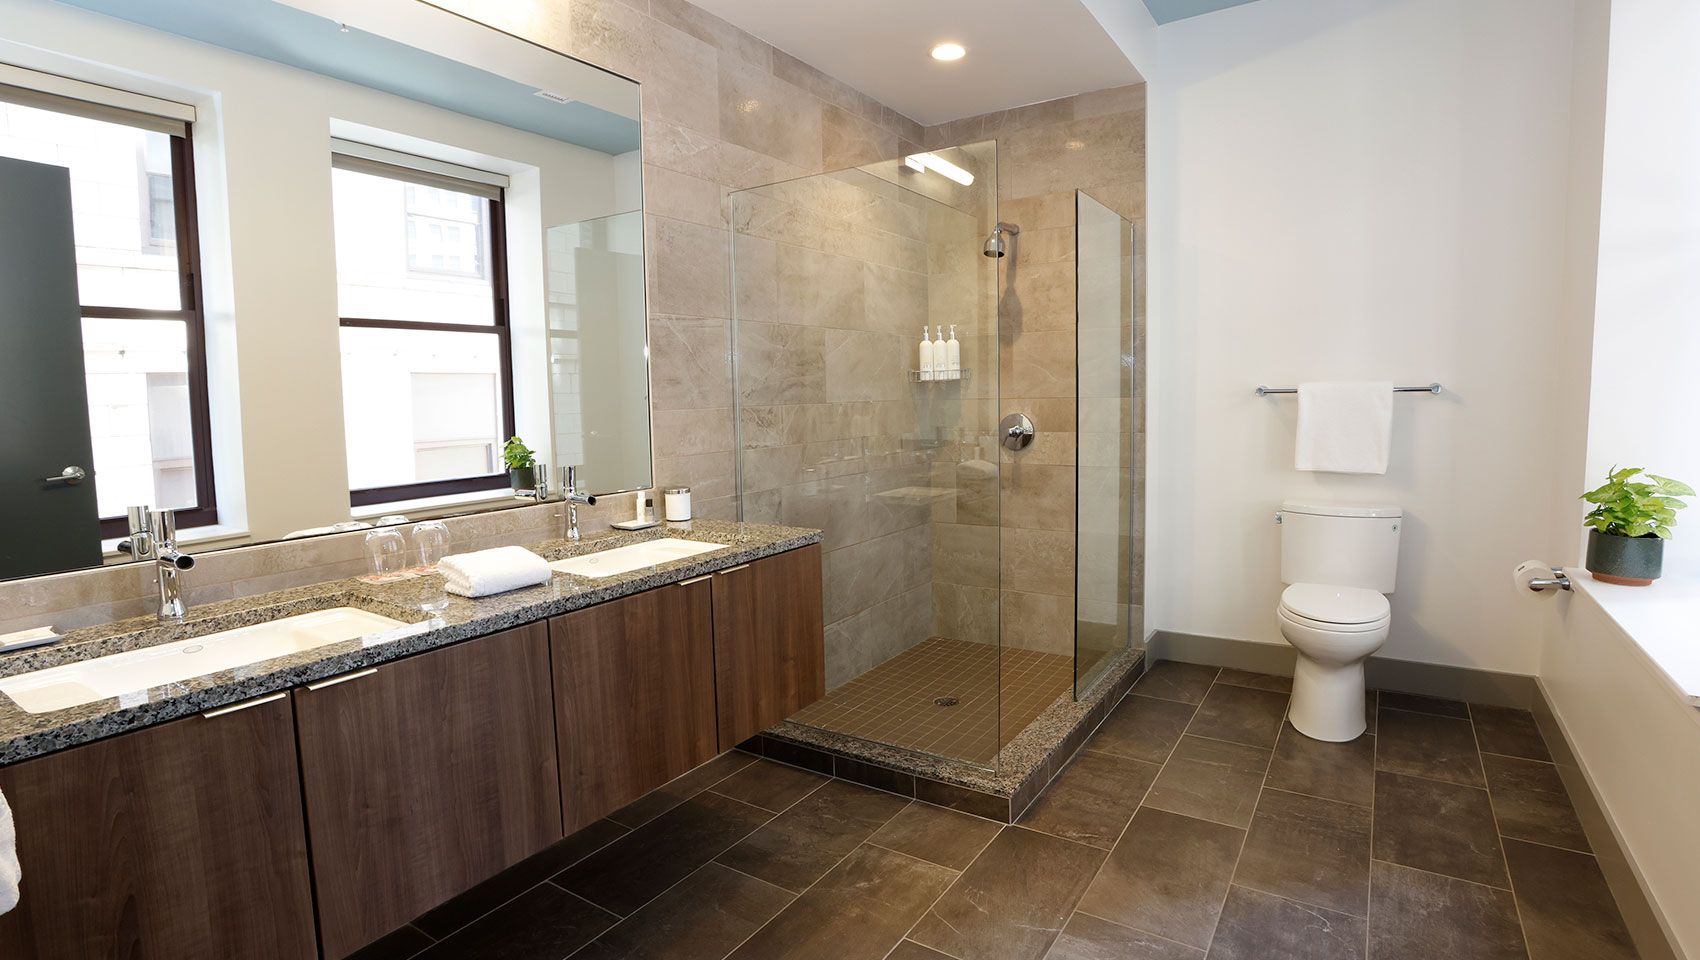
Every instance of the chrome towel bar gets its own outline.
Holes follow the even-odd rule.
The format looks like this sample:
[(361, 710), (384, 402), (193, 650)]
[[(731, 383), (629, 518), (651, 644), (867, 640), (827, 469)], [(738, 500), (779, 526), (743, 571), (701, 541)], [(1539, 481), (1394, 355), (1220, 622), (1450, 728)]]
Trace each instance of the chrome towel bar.
[[(1440, 382), (1434, 382), (1426, 386), (1393, 386), (1393, 392), (1418, 392), (1439, 395), (1444, 391)], [(1294, 394), (1298, 393), (1298, 388), (1275, 388), (1259, 385), (1255, 391), (1257, 396), (1264, 396), (1278, 394)]]

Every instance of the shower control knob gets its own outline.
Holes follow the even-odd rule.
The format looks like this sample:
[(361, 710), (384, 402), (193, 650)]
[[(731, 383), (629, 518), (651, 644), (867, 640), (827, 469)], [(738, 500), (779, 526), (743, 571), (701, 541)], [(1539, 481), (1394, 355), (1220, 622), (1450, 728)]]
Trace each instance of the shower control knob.
[(1035, 433), (1035, 429), (1030, 419), (1022, 413), (1012, 413), (1004, 418), (999, 426), (1003, 434), (1002, 444), (1009, 449), (1016, 451), (1023, 449), (1032, 443)]

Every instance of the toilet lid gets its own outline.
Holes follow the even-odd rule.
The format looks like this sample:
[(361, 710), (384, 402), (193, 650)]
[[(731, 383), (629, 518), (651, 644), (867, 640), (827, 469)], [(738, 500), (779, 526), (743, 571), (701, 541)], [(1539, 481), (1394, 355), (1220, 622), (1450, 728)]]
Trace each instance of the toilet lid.
[(1297, 583), (1287, 587), (1282, 595), (1282, 605), (1288, 610), (1305, 618), (1326, 623), (1347, 624), (1359, 624), (1372, 622), (1387, 616), (1391, 609), (1384, 594), (1368, 589), (1319, 584)]

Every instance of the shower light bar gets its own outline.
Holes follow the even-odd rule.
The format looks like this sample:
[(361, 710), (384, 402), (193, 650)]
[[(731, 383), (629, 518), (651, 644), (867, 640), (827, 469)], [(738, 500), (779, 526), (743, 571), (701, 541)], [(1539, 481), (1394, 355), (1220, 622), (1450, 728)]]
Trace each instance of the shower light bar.
[(905, 164), (916, 171), (932, 170), (964, 186), (971, 185), (974, 181), (974, 176), (966, 170), (931, 153), (921, 153), (905, 156)]

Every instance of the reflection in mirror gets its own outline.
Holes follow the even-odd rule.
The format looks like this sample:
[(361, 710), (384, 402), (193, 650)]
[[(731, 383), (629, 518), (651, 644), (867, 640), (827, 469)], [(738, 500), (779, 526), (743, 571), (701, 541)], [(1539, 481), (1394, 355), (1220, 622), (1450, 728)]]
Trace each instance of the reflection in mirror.
[(578, 476), (587, 489), (607, 493), (651, 487), (648, 355), (642, 248), (643, 224), (641, 212), (635, 211), (551, 228), (548, 233), (549, 293), (549, 353), (556, 435), (555, 448), (563, 463), (584, 465)]
[(424, 3), (346, 3), (329, 0), (9, 0), (0, 50), (0, 405), (0, 579), (120, 562), (129, 506), (174, 510), (184, 546), (201, 550), (519, 504), (500, 455), (507, 438), (521, 435), (544, 467), (578, 464), (590, 493), (643, 489), (651, 479), (637, 84)]

